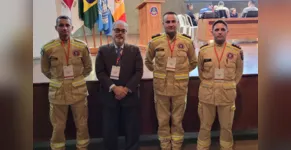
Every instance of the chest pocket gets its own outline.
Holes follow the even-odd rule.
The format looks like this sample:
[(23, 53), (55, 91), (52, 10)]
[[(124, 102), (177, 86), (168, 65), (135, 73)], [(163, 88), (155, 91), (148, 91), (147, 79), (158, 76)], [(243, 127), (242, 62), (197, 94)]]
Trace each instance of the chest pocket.
[(155, 56), (158, 58), (164, 57), (165, 55), (165, 50), (161, 48), (157, 48), (155, 51)]
[(59, 58), (55, 56), (51, 56), (50, 58), (50, 62), (52, 67), (57, 67), (60, 63), (60, 62)]
[(227, 61), (229, 62), (225, 64), (226, 72), (227, 72), (226, 77), (230, 77), (234, 75), (235, 75), (236, 67), (236, 63), (232, 61)]
[(74, 57), (71, 59), (71, 63), (74, 65), (82, 65), (82, 57), (80, 56), (76, 56), (78, 57)]
[(177, 53), (178, 63), (181, 64), (185, 63), (186, 60), (187, 62), (187, 51), (185, 50), (178, 50)]
[(213, 62), (211, 61), (207, 61), (209, 62), (204, 62), (203, 65), (203, 71), (210, 72), (213, 66)]

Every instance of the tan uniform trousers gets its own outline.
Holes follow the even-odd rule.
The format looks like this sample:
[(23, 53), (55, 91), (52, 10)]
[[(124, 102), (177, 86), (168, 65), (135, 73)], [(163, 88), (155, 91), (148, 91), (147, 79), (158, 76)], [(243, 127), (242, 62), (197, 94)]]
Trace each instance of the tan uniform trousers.
[[(65, 143), (66, 139), (65, 138), (64, 131), (66, 127), (66, 125), (68, 110), (69, 105), (59, 105), (50, 103), (50, 119), (53, 127), (53, 131), (50, 145), (52, 150), (65, 150)], [(87, 122), (88, 114), (87, 99), (83, 100), (76, 103), (71, 105), (70, 104), (72, 112), (77, 131), (77, 145), (76, 143), (77, 150), (87, 150), (87, 146), (89, 145), (89, 135), (88, 131)]]
[(221, 150), (233, 150), (233, 141), (232, 128), (235, 109), (235, 104), (231, 105), (217, 106), (210, 104), (202, 103), (200, 102), (198, 106), (198, 112), (200, 119), (200, 130), (198, 136), (197, 146), (197, 150), (209, 150), (209, 148), (211, 144), (211, 131), (212, 125), (215, 119), (216, 113), (216, 108), (217, 108), (219, 123), (220, 121), (220, 144)]
[[(186, 107), (186, 101), (187, 95), (175, 96), (164, 96), (156, 94), (155, 95), (155, 108), (159, 126), (158, 129), (158, 134), (160, 142), (160, 146), (162, 150), (181, 150), (184, 138), (184, 130), (182, 124), (182, 122), (184, 115)], [(171, 120), (171, 127), (170, 124), (170, 118)]]

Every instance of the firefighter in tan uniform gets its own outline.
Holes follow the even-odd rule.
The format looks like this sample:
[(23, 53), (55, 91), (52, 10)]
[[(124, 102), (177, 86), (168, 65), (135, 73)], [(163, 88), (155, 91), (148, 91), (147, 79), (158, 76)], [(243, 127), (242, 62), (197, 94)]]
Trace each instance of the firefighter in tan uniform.
[[(145, 64), (148, 69), (153, 72), (154, 77), (153, 79), (155, 106), (156, 113), (158, 121), (158, 133), (160, 144), (162, 150), (181, 150), (184, 137), (184, 131), (182, 125), (182, 121), (185, 113), (189, 76), (189, 72), (196, 68), (197, 62), (197, 58), (195, 53), (195, 49), (190, 37), (183, 35), (175, 31), (178, 23), (176, 14), (173, 12), (164, 13), (163, 23), (166, 32), (152, 37), (152, 39), (149, 43), (148, 48), (146, 53)], [(170, 118), (172, 125), (169, 124)], [(152, 62), (155, 57), (155, 63)]]
[(215, 42), (211, 44), (207, 44), (201, 47), (199, 52), (198, 59), (198, 67), (199, 75), (201, 82), (200, 84), (198, 98), (199, 96), (198, 112), (200, 119), (200, 130), (198, 135), (197, 148), (199, 150), (209, 150), (211, 143), (211, 131), (212, 125), (215, 119), (216, 109), (218, 113), (218, 117), (220, 124), (220, 144), (221, 150), (233, 150), (233, 144), (232, 127), (235, 110), (236, 87), (240, 80), (242, 76), (243, 70), (243, 52), (240, 47), (226, 42), (226, 37), (228, 32), (228, 28), (226, 22), (219, 20), (214, 22), (212, 26), (212, 33), (214, 37)]
[(61, 16), (57, 18), (56, 30), (59, 32), (59, 38), (51, 41), (43, 46), (41, 60), (41, 69), (43, 74), (50, 79), (49, 88), (50, 115), (50, 119), (53, 127), (53, 131), (50, 145), (52, 150), (65, 150), (65, 137), (64, 132), (66, 125), (68, 111), (68, 107), (71, 106), (77, 132), (77, 145), (76, 143), (77, 150), (86, 150), (89, 143), (89, 137), (87, 123), (88, 114), (87, 99), (88, 93), (86, 85), (85, 77), (89, 75), (92, 70), (91, 60), (88, 49), (85, 43), (70, 37), (72, 28), (71, 23), (71, 19), (66, 16)]

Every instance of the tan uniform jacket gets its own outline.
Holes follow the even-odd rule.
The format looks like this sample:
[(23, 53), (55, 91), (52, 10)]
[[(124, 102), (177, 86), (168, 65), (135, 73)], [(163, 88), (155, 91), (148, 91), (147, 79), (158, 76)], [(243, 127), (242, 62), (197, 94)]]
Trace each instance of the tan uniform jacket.
[[(214, 50), (214, 44), (209, 44), (201, 47), (198, 57), (198, 68), (199, 76), (201, 83), (199, 89), (199, 100), (205, 103), (219, 105), (224, 105), (231, 104), (235, 101), (236, 95), (236, 86), (239, 82), (242, 76), (243, 70), (243, 52), (240, 47), (227, 43), (220, 63), (220, 68), (224, 70), (224, 79), (220, 80), (215, 80), (215, 68), (219, 68), (219, 62), (217, 58), (216, 54)], [(217, 46), (218, 57), (222, 56), (221, 55), (223, 50), (223, 46), (219, 47)]]
[[(161, 95), (170, 96), (174, 96), (183, 95), (187, 93), (189, 77), (189, 72), (196, 68), (197, 62), (197, 57), (195, 53), (195, 49), (193, 43), (190, 38), (184, 35), (177, 33), (176, 37), (170, 42), (172, 47), (175, 40), (175, 43), (172, 57), (176, 57), (176, 67), (175, 71), (167, 71), (166, 69), (168, 57), (171, 57), (171, 51), (168, 42), (167, 34), (163, 33), (153, 37), (148, 46), (146, 54), (145, 63), (146, 67), (151, 71), (153, 71), (153, 76), (154, 76), (153, 80), (155, 93)], [(153, 61), (154, 57), (156, 59)]]
[[(89, 52), (87, 45), (83, 42), (74, 38), (70, 38), (70, 50), (68, 64), (66, 60), (66, 55), (68, 55), (68, 44), (65, 44), (63, 48), (60, 39), (56, 39), (51, 41), (44, 45), (42, 49), (41, 62), (41, 68), (42, 72), (46, 77), (50, 79), (49, 88), (49, 100), (51, 103), (69, 105), (84, 99), (87, 97), (88, 93), (86, 83), (84, 78), (89, 75), (92, 70), (92, 64)], [(72, 65), (74, 74), (74, 79), (64, 79), (63, 67), (67, 65)], [(66, 48), (66, 52), (65, 54), (65, 50)]]

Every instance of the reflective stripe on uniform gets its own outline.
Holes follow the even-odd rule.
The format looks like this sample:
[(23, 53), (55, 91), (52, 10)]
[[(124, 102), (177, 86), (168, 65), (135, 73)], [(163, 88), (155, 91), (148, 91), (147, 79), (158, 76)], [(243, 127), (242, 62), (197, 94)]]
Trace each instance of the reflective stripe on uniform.
[(50, 80), (49, 86), (56, 87), (56, 88), (60, 88), (62, 84), (62, 82), (59, 82), (54, 80)]
[(226, 148), (227, 149), (232, 147), (233, 146), (233, 142), (229, 142), (223, 141), (220, 140), (220, 145), (222, 148)]
[(157, 73), (155, 71), (154, 76), (156, 78), (165, 79), (166, 75), (167, 74)]
[(72, 85), (75, 87), (85, 84), (86, 84), (86, 81), (83, 79), (80, 80), (72, 82)]
[(175, 74), (175, 78), (176, 80), (187, 79), (189, 78), (189, 74)]
[(85, 139), (83, 140), (77, 140), (77, 144), (80, 145), (84, 145), (89, 143), (89, 139)]
[(223, 83), (223, 87), (226, 89), (232, 89), (236, 88), (236, 83), (234, 82), (225, 82), (227, 83)]
[(65, 142), (60, 142), (62, 143), (51, 143), (52, 150), (53, 149), (59, 149), (65, 147)]
[(236, 110), (236, 108), (234, 104), (231, 108), (231, 110), (234, 110), (232, 111)]
[(184, 136), (171, 135), (173, 136), (171, 137), (173, 141), (179, 141), (183, 140)]
[(47, 50), (53, 47), (59, 46), (61, 44), (58, 42), (55, 42), (51, 43), (47, 45), (44, 46), (44, 49)]
[(210, 140), (204, 141), (198, 139), (197, 144), (201, 147), (209, 147), (211, 145), (211, 141)]
[(201, 83), (201, 86), (206, 87), (212, 87), (213, 86), (213, 82), (205, 80), (204, 79)]

